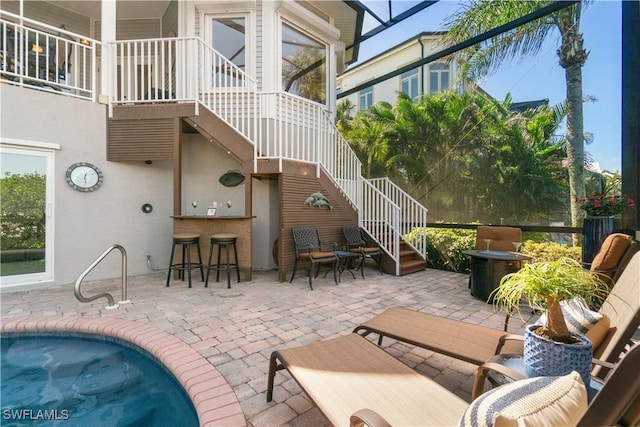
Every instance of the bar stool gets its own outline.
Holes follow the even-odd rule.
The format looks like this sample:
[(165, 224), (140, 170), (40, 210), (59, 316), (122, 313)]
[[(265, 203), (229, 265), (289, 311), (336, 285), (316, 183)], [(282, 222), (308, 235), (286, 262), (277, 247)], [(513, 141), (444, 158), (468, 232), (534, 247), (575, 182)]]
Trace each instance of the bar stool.
[[(202, 279), (204, 282), (203, 264), (202, 264), (199, 240), (200, 236), (197, 234), (174, 234), (173, 239), (166, 286), (169, 286), (172, 270), (176, 270), (180, 271), (180, 279), (184, 281), (184, 273), (186, 270), (190, 289), (192, 287), (191, 278), (191, 270), (196, 268), (200, 269)], [(182, 249), (182, 259), (180, 263), (173, 263), (174, 256), (176, 245), (181, 245)], [(196, 245), (198, 257), (198, 263), (191, 263), (191, 245), (195, 245)]]
[[(219, 282), (219, 275), (221, 270), (225, 270), (227, 273), (228, 288), (231, 288), (230, 274), (230, 270), (235, 268), (237, 273), (237, 279), (240, 283), (240, 275), (238, 263), (237, 249), (236, 247), (237, 235), (221, 233), (211, 235), (210, 240), (210, 247), (207, 270), (205, 282), (205, 287), (208, 287), (209, 274), (211, 270), (216, 270), (216, 282)], [(212, 257), (216, 244), (218, 248), (217, 264), (212, 265)], [(223, 247), (226, 252), (226, 263), (221, 265), (221, 254)], [(230, 264), (230, 246), (233, 246), (234, 262)]]

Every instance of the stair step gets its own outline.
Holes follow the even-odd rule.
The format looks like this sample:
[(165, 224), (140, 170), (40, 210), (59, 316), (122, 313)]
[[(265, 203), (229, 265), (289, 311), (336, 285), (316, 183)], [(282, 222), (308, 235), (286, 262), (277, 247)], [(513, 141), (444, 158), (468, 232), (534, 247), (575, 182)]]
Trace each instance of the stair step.
[(420, 259), (416, 259), (418, 260), (413, 260), (400, 263), (400, 274), (401, 276), (416, 272), (426, 270), (426, 261)]

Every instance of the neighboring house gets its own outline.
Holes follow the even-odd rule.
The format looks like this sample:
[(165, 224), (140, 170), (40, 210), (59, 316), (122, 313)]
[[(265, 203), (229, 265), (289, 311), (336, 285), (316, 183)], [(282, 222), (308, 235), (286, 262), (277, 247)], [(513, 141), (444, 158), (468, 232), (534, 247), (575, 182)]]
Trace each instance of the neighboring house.
[[(341, 99), (349, 99), (356, 107), (358, 111), (367, 109), (376, 103), (381, 102), (395, 103), (399, 93), (404, 93), (414, 99), (426, 94), (458, 89), (454, 84), (453, 78), (457, 71), (456, 61), (438, 60), (405, 72), (397, 76), (362, 89)], [(444, 32), (423, 32), (379, 54), (348, 69), (338, 77), (337, 83), (338, 91), (347, 91), (428, 56), (442, 50), (441, 40)]]
[[(278, 269), (278, 278), (285, 281), (294, 261), (291, 227), (305, 225), (319, 228), (323, 240), (341, 242), (341, 226), (360, 225), (385, 249), (385, 270), (399, 275), (424, 267), (424, 246), (415, 247), (413, 263), (401, 261), (400, 238), (409, 231), (402, 224), (426, 224), (426, 210), (387, 180), (366, 181), (360, 175), (362, 165), (333, 125), (337, 73), (356, 57), (363, 11), (351, 1), (183, 1), (3, 1), (0, 5), (0, 130), (2, 172), (45, 176), (41, 210), (46, 245), (35, 251), (3, 249), (3, 260), (39, 252), (41, 268), (32, 272), (2, 270), (1, 286), (70, 283), (112, 244), (121, 244), (128, 253), (128, 275), (140, 275), (168, 265), (172, 234), (185, 224), (226, 224), (240, 228), (241, 266), (246, 280), (253, 270)], [(91, 272), (90, 279), (120, 277), (120, 257), (109, 256)], [(311, 193), (320, 191), (329, 197), (333, 210), (308, 206), (303, 202)], [(86, 162), (98, 167), (95, 185), (86, 171), (74, 177), (73, 165)], [(234, 187), (220, 178), (230, 172), (246, 179)], [(204, 215), (215, 202), (218, 216), (230, 217), (219, 221)], [(204, 258), (209, 249), (207, 231), (200, 235)]]

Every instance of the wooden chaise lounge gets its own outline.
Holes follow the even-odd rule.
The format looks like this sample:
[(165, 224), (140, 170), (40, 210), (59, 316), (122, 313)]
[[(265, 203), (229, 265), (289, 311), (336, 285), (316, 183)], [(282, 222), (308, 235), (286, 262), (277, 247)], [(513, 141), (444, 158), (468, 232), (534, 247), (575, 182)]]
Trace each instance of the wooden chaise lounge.
[[(463, 416), (474, 417), (483, 407), (479, 399), (491, 400), (492, 405), (483, 405), (492, 409), (498, 404), (509, 405), (511, 418), (522, 416), (512, 408), (520, 407), (527, 417), (535, 416), (534, 425), (552, 425), (549, 410), (555, 415), (560, 411), (566, 418), (561, 423), (583, 425), (614, 425), (624, 414), (628, 414), (631, 403), (639, 404), (640, 378), (637, 374), (637, 365), (640, 361), (640, 346), (633, 347), (612, 373), (588, 409), (586, 392), (577, 372), (561, 378), (566, 389), (567, 376), (573, 378), (574, 384), (562, 397), (549, 396), (557, 392), (556, 383), (542, 387), (545, 380), (533, 379), (515, 382), (491, 391), (480, 397), (471, 405), (453, 393), (413, 370), (366, 339), (357, 334), (350, 334), (340, 337), (293, 348), (274, 351), (271, 355), (268, 380), (267, 401), (272, 401), (276, 370), (286, 369), (332, 425), (371, 426), (442, 426), (457, 425)], [(542, 405), (538, 404), (541, 395), (548, 401)], [(633, 410), (632, 421), (637, 421), (637, 411)], [(531, 407), (535, 404), (537, 413), (533, 414)]]
[[(388, 337), (474, 364), (480, 365), (498, 353), (521, 353), (521, 342), (510, 341), (502, 348), (505, 338), (511, 338), (504, 331), (462, 321), (442, 317), (399, 307), (392, 307), (355, 328), (354, 332), (364, 336), (375, 334), (379, 335), (378, 344), (381, 344), (383, 337)], [(610, 324), (607, 332), (599, 346), (594, 347), (594, 357), (607, 362), (616, 362), (620, 354), (628, 343), (640, 324), (640, 252), (636, 252), (624, 268), (611, 292), (598, 311), (609, 318)]]

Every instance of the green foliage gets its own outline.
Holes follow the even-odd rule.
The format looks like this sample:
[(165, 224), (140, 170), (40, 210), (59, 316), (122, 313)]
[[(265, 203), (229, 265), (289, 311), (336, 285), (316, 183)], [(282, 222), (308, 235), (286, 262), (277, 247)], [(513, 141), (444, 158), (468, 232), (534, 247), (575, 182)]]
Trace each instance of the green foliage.
[(0, 179), (0, 216), (1, 246), (2, 250), (12, 249), (43, 248), (45, 241), (45, 203), (46, 187), (45, 176), (36, 173), (24, 174), (8, 174)]
[(581, 261), (581, 248), (560, 244), (553, 242), (538, 242), (531, 240), (525, 240), (521, 248), (521, 252), (532, 257), (532, 262), (552, 261), (561, 258), (570, 258), (576, 261)]
[[(415, 243), (417, 239), (426, 238), (427, 262), (428, 267), (442, 270), (458, 272), (469, 272), (469, 265), (467, 257), (462, 251), (474, 248), (476, 243), (476, 231), (471, 229), (457, 229), (428, 227), (425, 233), (423, 228), (415, 228), (403, 238), (408, 242)], [(581, 260), (581, 247), (572, 247), (567, 245), (544, 241), (545, 233), (530, 233), (531, 236), (539, 236), (539, 241), (529, 239), (524, 241), (521, 248), (521, 252), (532, 257), (531, 262), (553, 261), (562, 258), (570, 258), (577, 261)]]
[(416, 101), (401, 93), (395, 105), (380, 102), (366, 111), (360, 111), (353, 120), (349, 120), (351, 108), (345, 104), (339, 108), (338, 122), (347, 140), (363, 163), (363, 175), (368, 178), (388, 176), (415, 198), (429, 208), (431, 218), (452, 222), (480, 221), (484, 223), (529, 223), (551, 219), (565, 220), (568, 195), (565, 170), (560, 166), (564, 156), (561, 141), (554, 141), (554, 132), (564, 117), (564, 108), (544, 106), (521, 114), (508, 111), (511, 102), (510, 95), (501, 103), (479, 92), (462, 93), (446, 92), (426, 95)]
[(414, 228), (412, 232), (403, 237), (409, 242), (414, 242), (418, 238), (427, 238), (427, 267), (432, 268), (449, 271), (462, 272), (469, 272), (469, 265), (467, 257), (462, 251), (475, 247), (475, 230), (459, 229), (433, 228), (427, 228), (426, 234), (422, 228)]
[(519, 271), (504, 276), (498, 288), (492, 292), (494, 304), (503, 307), (507, 313), (520, 312), (520, 302), (525, 299), (531, 308), (546, 307), (548, 311), (547, 322), (544, 327), (548, 336), (554, 340), (567, 339), (569, 335), (563, 314), (558, 305), (561, 301), (581, 297), (590, 305), (597, 301), (601, 301), (606, 294), (607, 286), (598, 276), (583, 268), (579, 262), (569, 258), (561, 258), (556, 260), (534, 263), (525, 263)]

